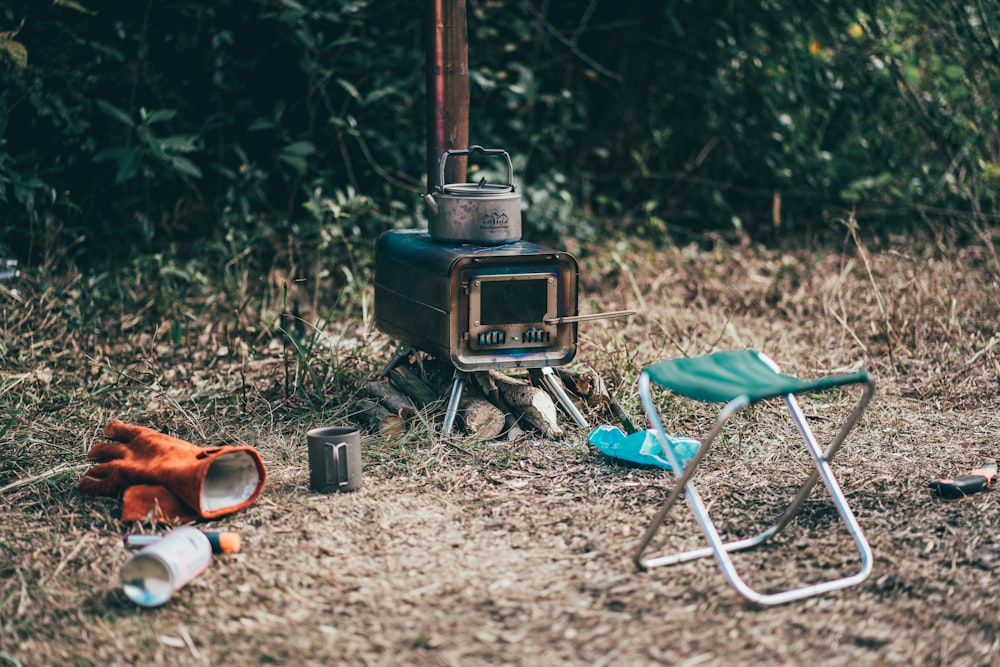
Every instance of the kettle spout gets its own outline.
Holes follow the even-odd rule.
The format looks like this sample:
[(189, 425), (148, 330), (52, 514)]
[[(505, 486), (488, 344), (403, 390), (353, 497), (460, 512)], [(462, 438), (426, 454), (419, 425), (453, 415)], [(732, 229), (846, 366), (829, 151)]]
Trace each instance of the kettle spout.
[(422, 197), (428, 205), (435, 216), (438, 212), (438, 205), (432, 194), (427, 193), (422, 195)]

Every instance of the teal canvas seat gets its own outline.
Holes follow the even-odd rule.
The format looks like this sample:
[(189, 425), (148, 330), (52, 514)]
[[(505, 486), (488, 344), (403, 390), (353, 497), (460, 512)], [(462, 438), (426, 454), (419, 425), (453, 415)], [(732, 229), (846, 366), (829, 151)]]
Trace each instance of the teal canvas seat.
[[(857, 584), (867, 578), (873, 568), (871, 549), (830, 467), (830, 461), (863, 414), (874, 392), (874, 380), (865, 372), (828, 376), (806, 381), (782, 373), (773, 360), (756, 350), (737, 350), (663, 361), (648, 366), (639, 376), (638, 391), (651, 428), (664, 443), (670, 441), (654, 398), (653, 386), (696, 401), (724, 405), (693, 458), (683, 463), (669, 447), (662, 447), (677, 480), (637, 548), (634, 559), (640, 570), (675, 564), (707, 556), (714, 556), (728, 582), (747, 599), (762, 605), (782, 603)], [(692, 480), (695, 471), (730, 418), (744, 408), (760, 401), (780, 398), (786, 404), (815, 465), (777, 521), (760, 534), (724, 543)], [(733, 564), (729, 553), (758, 546), (785, 529), (816, 484), (821, 480), (857, 548), (860, 564), (856, 574), (808, 584), (779, 592), (762, 593), (748, 585)], [(802, 412), (796, 396), (848, 385), (865, 385), (860, 398), (826, 449), (820, 447)], [(708, 544), (705, 548), (648, 558), (643, 555), (683, 491)]]

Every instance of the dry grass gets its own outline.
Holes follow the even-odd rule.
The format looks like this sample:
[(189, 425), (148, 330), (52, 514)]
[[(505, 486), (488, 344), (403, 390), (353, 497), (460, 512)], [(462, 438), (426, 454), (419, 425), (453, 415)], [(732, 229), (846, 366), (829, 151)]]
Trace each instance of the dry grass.
[[(597, 248), (581, 250), (581, 311), (635, 307), (641, 312), (631, 320), (582, 324), (579, 359), (600, 371), (630, 414), (641, 423), (633, 385), (642, 365), (661, 358), (738, 347), (762, 348), (792, 373), (807, 376), (866, 367), (880, 383), (872, 406), (833, 466), (874, 547), (876, 572), (859, 587), (775, 608), (756, 608), (729, 589), (710, 561), (638, 574), (631, 564), (632, 550), (670, 484), (664, 472), (620, 465), (592, 451), (579, 429), (560, 442), (529, 437), (512, 443), (440, 443), (432, 427), (417, 426), (400, 439), (365, 437), (365, 487), (353, 494), (324, 496), (308, 493), (303, 433), (310, 424), (349, 421), (353, 390), (391, 354), (390, 341), (356, 320), (335, 318), (296, 341), (240, 310), (188, 294), (171, 303), (132, 284), (64, 275), (26, 280), (24, 302), (0, 302), (0, 607), (0, 665), (229, 664), (501, 665), (766, 664), (1000, 664), (1000, 605), (991, 584), (1000, 560), (998, 496), (993, 492), (951, 502), (932, 499), (925, 484), (934, 476), (958, 474), (1000, 453), (1000, 267), (990, 243), (945, 246), (896, 240), (864, 253), (852, 242), (840, 248), (780, 253), (719, 243), (711, 248)], [(269, 470), (269, 488), (254, 506), (213, 526), (242, 533), (244, 552), (222, 557), (164, 607), (145, 611), (127, 602), (116, 580), (124, 558), (117, 500), (80, 497), (76, 490), (88, 447), (111, 417), (162, 428), (199, 443), (248, 443), (262, 451)], [(767, 509), (790, 493), (807, 464), (791, 447), (791, 425), (774, 406), (760, 406), (736, 421), (697, 477), (722, 527), (746, 532), (773, 516)], [(780, 544), (737, 557), (752, 582), (768, 588), (851, 568), (837, 557), (849, 547), (828, 503), (816, 493)], [(829, 435), (854, 395), (831, 391), (805, 406), (820, 434)], [(709, 410), (664, 398), (670, 428), (697, 436), (708, 426)], [(678, 508), (665, 541), (679, 546), (692, 521)], [(184, 336), (172, 323), (184, 311)]]

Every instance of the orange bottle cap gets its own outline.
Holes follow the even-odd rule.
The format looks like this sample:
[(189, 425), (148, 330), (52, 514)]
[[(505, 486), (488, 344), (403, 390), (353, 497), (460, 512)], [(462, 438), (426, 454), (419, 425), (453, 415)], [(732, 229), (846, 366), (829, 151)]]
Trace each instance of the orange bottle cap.
[(241, 551), (241, 539), (239, 533), (233, 532), (223, 532), (219, 534), (219, 550), (223, 552), (236, 553)]

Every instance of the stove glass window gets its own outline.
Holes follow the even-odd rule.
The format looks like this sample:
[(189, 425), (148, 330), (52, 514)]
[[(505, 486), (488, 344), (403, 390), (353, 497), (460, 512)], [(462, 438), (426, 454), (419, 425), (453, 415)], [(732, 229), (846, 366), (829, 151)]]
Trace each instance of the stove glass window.
[(483, 325), (493, 325), (523, 323), (539, 323), (545, 318), (547, 310), (547, 279), (484, 280), (481, 285), (481, 305), (480, 320)]

